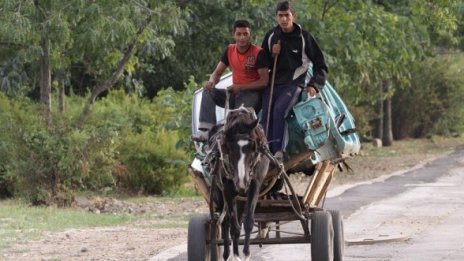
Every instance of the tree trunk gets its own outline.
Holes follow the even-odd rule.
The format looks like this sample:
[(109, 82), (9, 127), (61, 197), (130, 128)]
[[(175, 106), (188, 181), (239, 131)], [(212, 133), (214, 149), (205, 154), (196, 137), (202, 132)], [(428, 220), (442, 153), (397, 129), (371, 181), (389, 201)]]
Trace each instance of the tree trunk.
[(43, 112), (44, 116), (48, 119), (50, 118), (51, 108), (51, 81), (50, 60), (50, 56), (49, 43), (48, 39), (42, 39), (41, 47), (42, 49), (42, 55), (40, 59), (40, 100), (43, 106)]
[(376, 117), (374, 120), (373, 138), (382, 139), (383, 135), (383, 119), (384, 115), (383, 98), (384, 97), (383, 92), (384, 94), (383, 84), (380, 84), (379, 93), (379, 98), (376, 107)]
[[(384, 100), (384, 105), (383, 130), (383, 135), (382, 140), (383, 146), (391, 146), (393, 143), (392, 121), (391, 101), (391, 97), (389, 97)], [(390, 84), (389, 81), (383, 81), (385, 92), (388, 92), (390, 88)]]
[(60, 78), (59, 81), (59, 112), (62, 114), (64, 114), (65, 110), (65, 82), (64, 78)]

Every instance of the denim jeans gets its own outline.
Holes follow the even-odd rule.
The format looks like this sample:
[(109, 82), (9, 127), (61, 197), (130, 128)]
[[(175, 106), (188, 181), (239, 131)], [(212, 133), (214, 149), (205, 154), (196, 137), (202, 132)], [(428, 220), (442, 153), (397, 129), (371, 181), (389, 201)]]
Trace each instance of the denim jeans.
[(274, 153), (280, 150), (284, 152), (287, 142), (286, 121), (285, 119), (289, 112), (297, 101), (300, 89), (296, 84), (290, 83), (288, 84), (283, 84), (275, 85), (274, 88), (272, 98), (272, 106), (270, 116), (269, 126), (266, 126), (269, 106), (270, 87), (267, 87), (263, 93), (263, 97), (262, 104), (263, 104), (262, 119), (261, 123), (265, 131), (268, 130), (266, 134), (269, 142), (271, 152)]

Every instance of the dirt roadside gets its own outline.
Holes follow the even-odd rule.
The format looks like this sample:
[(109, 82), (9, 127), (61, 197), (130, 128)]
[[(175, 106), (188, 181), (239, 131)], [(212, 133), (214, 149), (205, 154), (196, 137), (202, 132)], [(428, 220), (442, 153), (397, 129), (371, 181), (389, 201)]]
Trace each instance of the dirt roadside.
[[(91, 199), (79, 198), (78, 203), (79, 207), (97, 213), (129, 213), (133, 215), (147, 215), (151, 218), (145, 218), (125, 225), (112, 227), (103, 227), (88, 229), (74, 229), (53, 233), (48, 233), (42, 236), (40, 240), (21, 243), (4, 250), (1, 256), (0, 260), (147, 260), (161, 251), (186, 241), (188, 217), (197, 213), (207, 212), (207, 206), (203, 199), (199, 198), (182, 198), (155, 200), (148, 203), (132, 203), (110, 198), (95, 198)], [(403, 154), (399, 156), (393, 147), (385, 156), (370, 156), (369, 153), (364, 153), (348, 162), (355, 172), (349, 174), (337, 172), (332, 183), (333, 186), (367, 180), (403, 169), (407, 169), (446, 154), (446, 152), (439, 152), (423, 154)]]

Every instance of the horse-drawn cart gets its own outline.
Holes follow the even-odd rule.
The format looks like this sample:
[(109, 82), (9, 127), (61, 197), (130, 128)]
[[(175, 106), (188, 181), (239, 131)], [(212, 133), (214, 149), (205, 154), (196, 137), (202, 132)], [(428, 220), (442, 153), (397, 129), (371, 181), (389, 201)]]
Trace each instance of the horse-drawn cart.
[[(312, 260), (342, 260), (344, 245), (343, 221), (339, 211), (323, 209), (324, 199), (333, 175), (337, 168), (348, 157), (356, 155), (360, 148), (359, 139), (355, 131), (354, 120), (341, 99), (328, 82), (317, 98), (308, 100), (304, 99), (295, 105), (293, 111), (287, 116), (288, 134), (287, 148), (283, 162), (278, 161), (268, 153), (264, 153), (270, 161), (270, 166), (259, 190), (259, 196), (254, 213), (254, 228), (249, 239), (240, 238), (239, 243), (260, 245), (271, 244), (293, 244), (310, 243)], [(223, 157), (215, 147), (215, 143), (195, 142), (197, 153), (188, 170), (197, 188), (210, 206), (210, 213), (191, 217), (188, 229), (188, 261), (221, 260), (220, 254), (223, 244), (229, 244), (229, 240), (224, 240), (221, 231), (225, 216), (224, 204), (218, 203), (218, 198), (224, 202), (224, 197), (217, 193), (223, 186), (219, 172), (212, 166), (211, 161), (221, 162), (217, 168), (228, 168), (218, 159)], [(309, 176), (304, 193), (296, 194), (287, 174), (304, 171)], [(192, 124), (193, 132), (197, 132), (199, 108), (202, 90), (198, 90), (194, 98)], [(285, 224), (294, 221), (301, 222), (301, 232), (285, 230)], [(231, 74), (223, 77), (216, 88), (225, 88), (231, 84)], [(277, 183), (283, 184), (282, 193), (270, 193)], [(224, 116), (224, 109), (216, 107), (218, 119)], [(246, 201), (248, 198), (238, 195), (236, 201)], [(311, 76), (310, 70), (307, 77)]]

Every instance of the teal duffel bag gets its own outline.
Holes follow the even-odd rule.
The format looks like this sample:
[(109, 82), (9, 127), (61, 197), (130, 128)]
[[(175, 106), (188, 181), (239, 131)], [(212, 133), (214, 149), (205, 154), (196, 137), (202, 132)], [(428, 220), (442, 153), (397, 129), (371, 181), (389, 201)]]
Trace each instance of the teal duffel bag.
[[(305, 92), (301, 92), (300, 101), (293, 108), (287, 119), (288, 129), (288, 143), (286, 149), (286, 157), (291, 157), (309, 150), (314, 151), (310, 161), (303, 163), (307, 166), (314, 165), (319, 162), (329, 160), (336, 162), (355, 155), (359, 152), (361, 146), (359, 137), (355, 130), (355, 123), (353, 117), (340, 97), (328, 82), (323, 89), (313, 98), (308, 99)], [(308, 73), (309, 78), (312, 72), (310, 69)]]

